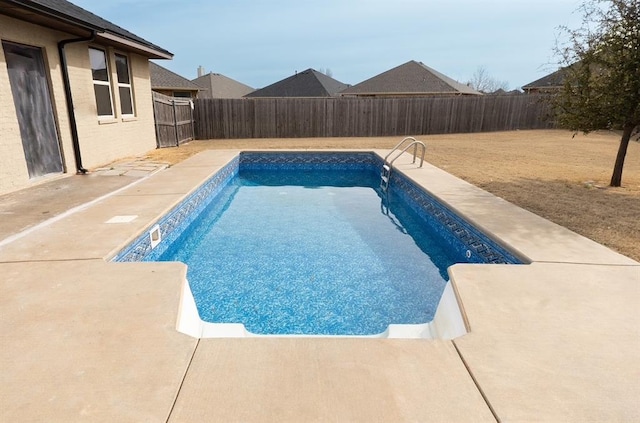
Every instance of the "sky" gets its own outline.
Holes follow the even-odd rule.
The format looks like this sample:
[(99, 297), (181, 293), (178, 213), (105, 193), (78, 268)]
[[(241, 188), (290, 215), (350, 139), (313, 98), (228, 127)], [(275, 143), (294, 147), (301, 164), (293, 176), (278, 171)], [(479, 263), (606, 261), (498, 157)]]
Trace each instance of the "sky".
[(581, 25), (580, 0), (256, 0), (70, 0), (78, 5), (173, 53), (173, 60), (160, 60), (156, 62), (188, 79), (195, 79), (199, 65), (207, 72), (219, 73), (254, 88), (261, 88), (309, 68), (330, 73), (338, 81), (353, 85), (412, 60), (418, 61), (462, 83), (468, 82), (481, 67), (492, 79), (506, 83), (508, 89), (515, 89), (557, 70), (559, 59), (552, 53), (557, 39), (563, 40), (560, 25), (575, 29)]

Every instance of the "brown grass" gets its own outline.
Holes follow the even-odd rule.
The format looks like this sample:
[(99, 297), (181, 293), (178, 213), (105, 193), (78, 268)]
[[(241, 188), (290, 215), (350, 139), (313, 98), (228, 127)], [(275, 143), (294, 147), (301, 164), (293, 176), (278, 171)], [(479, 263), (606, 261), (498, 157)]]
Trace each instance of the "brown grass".
[[(427, 161), (500, 197), (605, 245), (640, 262), (640, 143), (632, 141), (628, 150), (621, 188), (609, 188), (608, 184), (620, 139), (618, 134), (606, 132), (572, 136), (572, 132), (556, 130), (416, 136), (427, 143)], [(243, 149), (300, 148), (304, 149), (347, 148), (392, 148), (402, 137), (372, 138), (256, 139), (193, 141), (180, 147), (155, 150), (148, 155), (151, 159), (175, 164), (205, 149)]]

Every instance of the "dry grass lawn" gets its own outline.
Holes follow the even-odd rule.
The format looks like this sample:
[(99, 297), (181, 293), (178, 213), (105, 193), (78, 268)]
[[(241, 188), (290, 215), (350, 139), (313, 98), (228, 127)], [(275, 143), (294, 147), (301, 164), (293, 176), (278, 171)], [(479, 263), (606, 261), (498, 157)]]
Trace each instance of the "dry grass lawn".
[[(572, 137), (573, 133), (560, 130), (537, 130), (488, 133), (416, 136), (427, 143), (426, 161), (515, 204), (605, 245), (640, 262), (640, 143), (632, 140), (628, 150), (621, 188), (608, 188), (620, 138), (618, 134), (604, 132)], [(159, 149), (148, 154), (151, 159), (175, 164), (204, 149), (243, 149), (300, 148), (304, 149), (347, 148), (391, 148), (403, 137), (379, 137), (375, 138), (252, 139), (193, 141), (176, 148)]]

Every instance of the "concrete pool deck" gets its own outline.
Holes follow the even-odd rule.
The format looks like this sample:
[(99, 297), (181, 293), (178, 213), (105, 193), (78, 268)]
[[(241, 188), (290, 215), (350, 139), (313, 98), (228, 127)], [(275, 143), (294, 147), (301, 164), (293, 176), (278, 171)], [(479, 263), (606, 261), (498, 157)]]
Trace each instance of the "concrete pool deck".
[[(470, 332), (454, 340), (419, 340), (339, 338), (298, 338), (195, 339), (175, 331), (180, 289), (187, 270), (181, 263), (113, 263), (105, 262), (239, 152), (212, 149), (155, 174), (121, 190), (121, 182), (109, 182), (119, 189), (115, 194), (29, 229), (21, 235), (0, 226), (0, 318), (2, 382), (0, 386), (0, 421), (198, 422), (203, 421), (553, 421), (640, 421), (640, 264), (603, 246), (501, 200), (426, 163), (421, 170), (404, 157), (395, 166), (490, 235), (503, 240), (531, 265), (454, 265), (450, 270)], [(53, 196), (47, 200), (63, 209), (70, 196)], [(21, 202), (38, 204), (38, 197), (24, 190)]]

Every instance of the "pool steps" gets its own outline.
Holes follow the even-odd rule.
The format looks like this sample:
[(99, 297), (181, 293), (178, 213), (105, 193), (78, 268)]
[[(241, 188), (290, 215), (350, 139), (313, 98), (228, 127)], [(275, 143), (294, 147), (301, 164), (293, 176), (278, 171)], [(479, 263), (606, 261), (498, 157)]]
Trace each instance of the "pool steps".
[(379, 334), (362, 336), (345, 335), (261, 335), (252, 333), (246, 330), (244, 324), (238, 323), (213, 323), (204, 321), (200, 319), (194, 297), (186, 277), (182, 283), (178, 316), (176, 324), (176, 330), (187, 335), (197, 338), (222, 338), (277, 337), (348, 337), (402, 339), (439, 339), (450, 340), (461, 336), (467, 333), (467, 325), (451, 281), (447, 282), (434, 317), (432, 321), (421, 324), (390, 324), (385, 331)]

